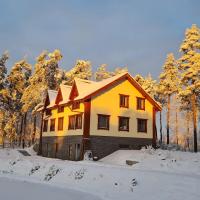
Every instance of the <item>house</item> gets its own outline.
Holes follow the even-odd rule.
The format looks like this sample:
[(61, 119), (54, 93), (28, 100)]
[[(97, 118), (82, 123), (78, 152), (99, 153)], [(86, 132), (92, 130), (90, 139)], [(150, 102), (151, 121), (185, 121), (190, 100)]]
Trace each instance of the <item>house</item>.
[(104, 80), (97, 82), (75, 78), (72, 86), (60, 85), (58, 91), (49, 91), (46, 98), (45, 104), (43, 109), (44, 113), (42, 140), (42, 155), (44, 156), (72, 160), (82, 160), (85, 150), (91, 150), (93, 155), (101, 158), (119, 149), (138, 149), (146, 145), (155, 145), (156, 141), (156, 112), (162, 110), (158, 104), (134, 79), (130, 74), (126, 72)]

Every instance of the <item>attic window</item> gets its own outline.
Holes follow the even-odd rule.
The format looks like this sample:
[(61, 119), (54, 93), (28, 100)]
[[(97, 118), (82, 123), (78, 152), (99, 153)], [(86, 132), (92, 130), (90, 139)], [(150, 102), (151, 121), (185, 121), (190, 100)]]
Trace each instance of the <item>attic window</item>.
[(145, 110), (145, 99), (140, 97), (137, 97), (137, 110)]
[(63, 125), (64, 119), (65, 118), (62, 117), (58, 118), (58, 131), (62, 131), (63, 129)]
[(73, 102), (72, 105), (72, 109), (79, 109), (80, 107), (80, 102)]
[(58, 109), (58, 113), (64, 112), (64, 106), (59, 106)]
[(126, 95), (120, 94), (120, 107), (128, 108), (129, 106), (129, 95)]

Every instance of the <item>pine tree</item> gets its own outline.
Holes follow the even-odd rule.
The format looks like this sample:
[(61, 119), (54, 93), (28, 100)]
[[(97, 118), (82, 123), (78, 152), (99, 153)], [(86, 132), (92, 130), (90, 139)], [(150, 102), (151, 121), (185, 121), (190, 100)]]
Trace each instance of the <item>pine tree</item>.
[(175, 59), (173, 54), (171, 53), (169, 54), (168, 54), (165, 62), (163, 67), (163, 71), (160, 75), (160, 80), (159, 89), (161, 94), (166, 98), (167, 104), (167, 144), (169, 144), (169, 136), (170, 118), (170, 103), (171, 95), (178, 91), (177, 87), (179, 82), (178, 79), (178, 70), (177, 68)]
[(182, 43), (180, 47), (180, 51), (182, 54), (181, 58), (179, 60), (179, 68), (181, 72), (181, 80), (182, 90), (179, 95), (183, 98), (190, 99), (192, 112), (193, 114), (193, 124), (194, 146), (194, 152), (198, 152), (197, 145), (197, 112), (198, 100), (200, 93), (200, 30), (197, 26), (193, 24), (191, 28), (186, 30), (185, 34), (185, 38)]
[(6, 52), (1, 56), (0, 61), (0, 90), (4, 89), (5, 85), (5, 80), (7, 72), (6, 63), (9, 57), (8, 53)]
[(7, 94), (5, 89), (6, 87), (6, 78), (7, 70), (6, 63), (9, 57), (7, 52), (6, 52), (1, 56), (0, 61), (0, 135), (2, 139), (3, 146), (4, 148), (4, 139), (6, 135), (5, 129), (6, 121), (6, 116), (7, 112), (6, 110), (5, 103), (7, 100)]
[(150, 75), (152, 74), (148, 74), (148, 76), (144, 77), (143, 77), (139, 74), (137, 74), (134, 78), (142, 87), (144, 90), (154, 98), (155, 98), (156, 92), (156, 80), (153, 80), (152, 76)]
[(70, 85), (72, 85), (73, 81), (75, 77), (78, 78), (84, 79), (86, 80), (90, 80), (92, 76), (91, 63), (90, 61), (86, 60), (77, 60), (75, 65), (70, 71), (66, 72), (65, 76), (66, 82), (65, 80), (65, 84)]
[[(47, 52), (43, 52), (37, 59), (37, 70), (42, 72), (42, 87), (40, 88), (36, 88), (38, 89), (36, 101), (32, 101), (32, 105), (33, 104), (39, 99), (39, 96), (38, 95), (42, 96), (42, 103), (44, 100), (44, 98), (43, 98), (47, 92), (47, 89), (51, 89), (54, 90), (58, 88), (58, 83), (57, 76), (59, 72), (59, 67), (58, 63), (62, 58), (61, 52), (60, 51), (56, 49), (51, 53), (47, 54)], [(42, 137), (43, 121), (44, 111), (42, 111), (41, 116), (40, 134), (39, 145), (38, 155), (40, 155), (42, 152)], [(40, 75), (38, 74), (32, 79), (38, 79)], [(34, 82), (32, 85), (34, 89)], [(29, 88), (29, 90), (32, 90), (32, 88)], [(35, 130), (36, 130), (35, 126), (34, 129)]]
[(128, 71), (127, 67), (116, 67), (114, 71), (115, 72), (111, 72), (112, 75), (114, 76), (118, 74), (125, 73), (123, 72), (128, 72)]
[[(164, 95), (159, 81), (155, 86), (155, 92), (156, 90), (155, 94), (156, 92), (155, 97), (155, 99), (162, 107), (166, 105), (166, 100), (165, 95)], [(160, 120), (160, 139), (159, 141), (161, 145), (163, 141), (163, 130), (162, 126), (163, 128), (162, 123), (162, 111), (160, 111), (159, 122)]]
[[(60, 50), (56, 50), (51, 53), (49, 53), (45, 51), (43, 52), (37, 57), (36, 62), (32, 76), (29, 79), (29, 85), (24, 91), (21, 101), (23, 104), (22, 111), (25, 113), (24, 118), (26, 118), (26, 114), (28, 111), (32, 112), (35, 107), (38, 103), (42, 102), (46, 92), (47, 92), (47, 89), (57, 89), (59, 76), (58, 75), (59, 71), (59, 67), (58, 62), (61, 60), (62, 56)], [(36, 130), (36, 114), (32, 113), (34, 118), (33, 121), (33, 134), (32, 132), (33, 140), (31, 141), (34, 141), (34, 137)]]
[(107, 65), (105, 64), (103, 64), (98, 67), (96, 72), (95, 73), (95, 80), (97, 81), (101, 81), (103, 80), (119, 74), (123, 73), (128, 71), (126, 67), (123, 68), (122, 66), (122, 68), (120, 67), (115, 68), (114, 71), (107, 71)]
[(45, 67), (45, 75), (47, 83), (48, 89), (52, 89), (53, 90), (58, 88), (58, 84), (57, 77), (56, 77), (59, 72), (59, 67), (58, 63), (62, 58), (62, 56), (60, 50), (57, 49), (55, 50), (51, 53), (48, 54), (48, 59), (46, 60)]
[[(7, 108), (9, 115), (7, 124), (7, 130), (10, 130), (16, 127), (17, 126), (12, 127), (8, 127), (8, 125), (12, 125), (15, 118), (18, 120), (19, 120), (20, 116), (22, 117), (22, 105), (21, 100), (23, 93), (25, 89), (28, 85), (28, 80), (31, 74), (31, 65), (24, 60), (22, 60), (16, 63), (15, 63), (11, 69), (10, 74), (7, 76), (6, 81), (7, 85), (6, 89), (7, 99), (6, 105), (7, 103)], [(13, 131), (9, 133), (12, 134), (16, 131), (14, 131), (12, 130)], [(22, 132), (20, 132), (20, 136), (22, 137)], [(14, 119), (13, 117), (14, 115), (15, 117)], [(17, 120), (16, 123), (18, 123)]]
[(95, 72), (95, 79), (96, 81), (100, 81), (104, 79), (106, 79), (112, 77), (112, 73), (106, 70), (107, 65), (105, 64), (103, 64), (99, 66), (100, 67), (96, 69), (98, 70)]

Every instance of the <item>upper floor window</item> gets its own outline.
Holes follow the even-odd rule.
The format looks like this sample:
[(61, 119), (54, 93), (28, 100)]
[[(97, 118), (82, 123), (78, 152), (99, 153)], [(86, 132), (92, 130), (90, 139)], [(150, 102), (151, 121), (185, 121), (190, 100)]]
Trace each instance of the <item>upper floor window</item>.
[(43, 125), (43, 132), (47, 132), (48, 128), (48, 120), (44, 120)]
[(137, 121), (137, 128), (138, 132), (142, 132), (147, 133), (147, 119), (142, 119), (138, 118)]
[(58, 113), (64, 112), (64, 106), (58, 106)]
[(64, 119), (65, 118), (62, 117), (58, 118), (58, 131), (62, 131), (63, 129), (63, 123)]
[(46, 110), (46, 115), (51, 115), (51, 110), (49, 109)]
[(79, 109), (80, 107), (80, 102), (73, 102), (72, 105), (72, 109)]
[(76, 114), (76, 129), (81, 129), (82, 127), (82, 114), (78, 114), (77, 116)]
[(106, 115), (98, 114), (98, 123), (97, 127), (98, 129), (109, 130), (109, 120), (110, 116), (108, 115)]
[(120, 115), (119, 120), (119, 131), (129, 131), (129, 117), (121, 117)]
[(50, 131), (55, 131), (55, 119), (50, 119)]
[(68, 130), (73, 129), (82, 129), (82, 114), (79, 114), (75, 115), (69, 116), (69, 119)]
[(126, 95), (120, 94), (120, 107), (123, 107), (128, 108), (129, 106), (129, 95)]
[(145, 110), (145, 98), (137, 97), (137, 110)]

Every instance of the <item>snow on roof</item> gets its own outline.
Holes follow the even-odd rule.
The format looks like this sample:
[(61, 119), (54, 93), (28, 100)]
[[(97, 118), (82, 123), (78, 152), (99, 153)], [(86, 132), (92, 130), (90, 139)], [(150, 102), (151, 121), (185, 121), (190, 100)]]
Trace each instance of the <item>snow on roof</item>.
[(50, 102), (54, 100), (55, 100), (55, 99), (57, 95), (57, 91), (53, 90), (48, 90), (48, 93)]
[[(110, 78), (108, 78), (98, 82), (76, 78), (74, 80), (74, 84), (75, 82), (78, 92), (78, 96), (73, 100), (81, 100), (90, 96), (91, 95), (92, 95), (106, 86), (112, 83), (122, 77), (128, 76), (133, 82), (136, 86), (142, 93), (144, 95), (148, 97), (153, 105), (154, 105), (159, 109), (157, 110), (161, 110), (161, 108), (155, 100), (146, 92), (145, 91), (137, 81), (135, 81), (133, 77), (127, 72), (123, 72)], [(65, 104), (69, 102), (70, 101), (69, 97), (71, 92), (72, 86), (62, 84), (60, 85), (60, 89), (61, 91), (63, 100), (60, 103), (59, 101), (59, 105)], [(58, 93), (57, 91), (49, 90), (48, 89), (50, 101), (50, 105), (47, 108), (53, 107), (55, 104), (56, 97)]]
[(105, 79), (101, 81), (97, 82), (91, 81), (87, 81), (77, 78), (75, 78), (75, 82), (78, 90), (79, 95), (74, 99), (76, 100), (80, 100), (96, 91), (102, 88), (108, 84), (111, 83), (121, 77), (125, 75), (126, 74), (128, 73), (126, 72), (120, 74), (107, 79)]
[(59, 104), (64, 104), (68, 102), (69, 102), (69, 97), (71, 90), (72, 86), (68, 86), (68, 85), (61, 84), (60, 87), (63, 99), (60, 103), (59, 101)]
[(54, 106), (56, 97), (58, 92), (54, 90), (49, 90), (47, 91), (48, 93), (50, 104), (46, 107), (49, 108)]

